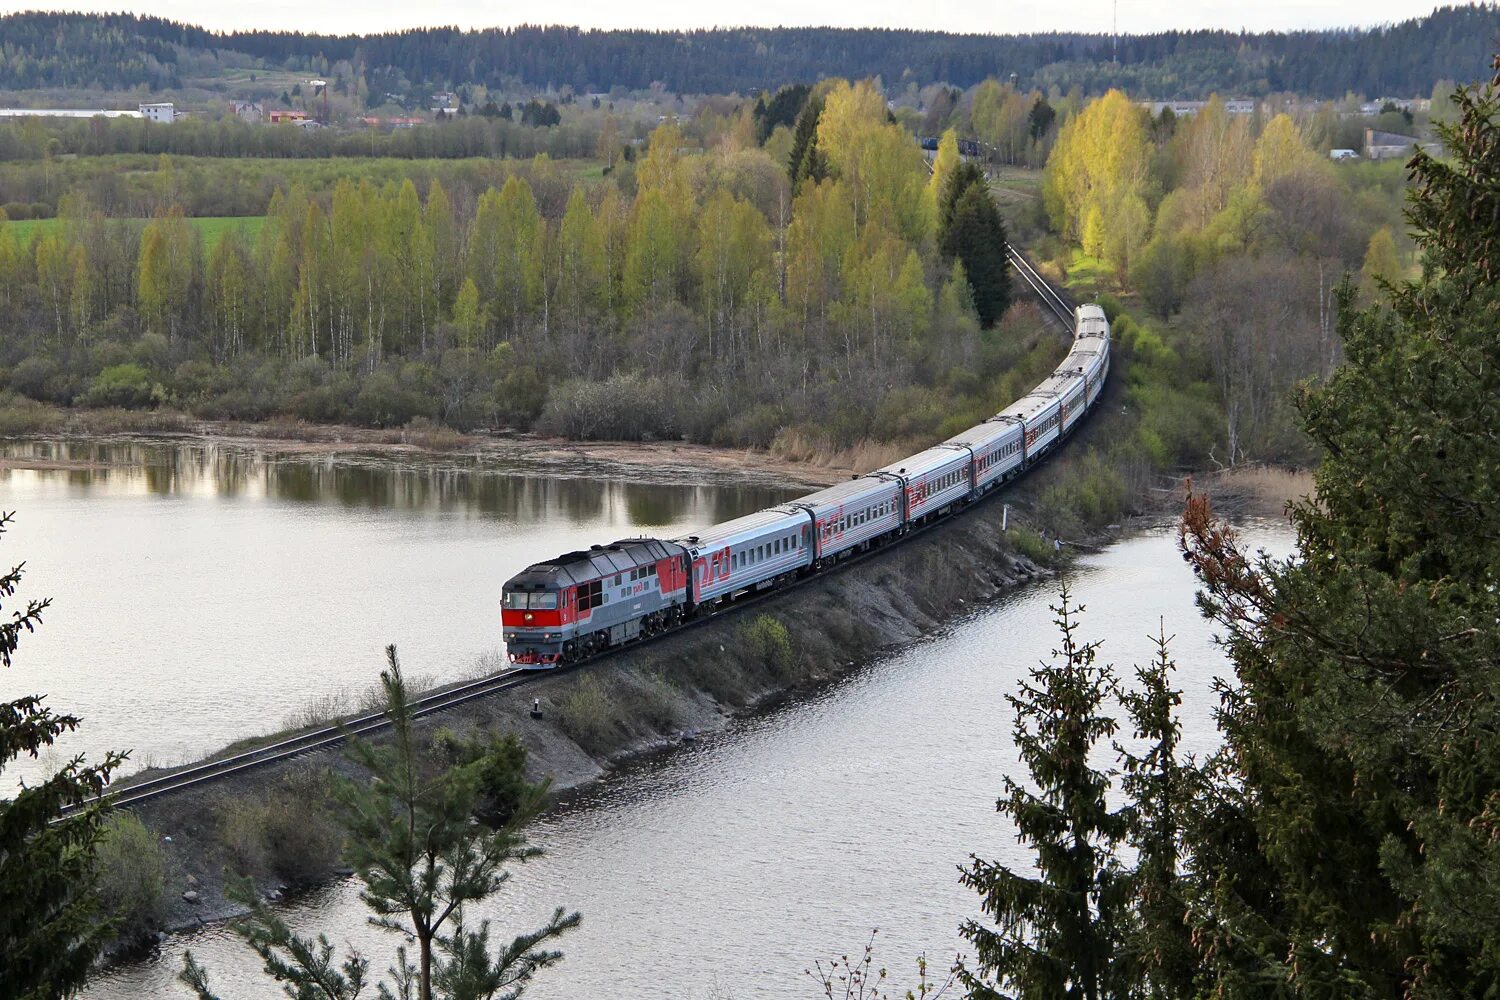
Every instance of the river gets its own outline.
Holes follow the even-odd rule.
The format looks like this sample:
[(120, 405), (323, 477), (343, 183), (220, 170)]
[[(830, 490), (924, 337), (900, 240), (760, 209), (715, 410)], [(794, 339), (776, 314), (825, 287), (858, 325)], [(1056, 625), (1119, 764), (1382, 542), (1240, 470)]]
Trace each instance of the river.
[[(1029, 667), (1049, 657), (1057, 635), (1049, 622), (1056, 580), (1033, 584), (803, 699), (736, 722), (717, 735), (627, 768), (538, 822), (531, 835), (549, 854), (518, 869), (510, 886), (482, 910), (504, 932), (538, 925), (556, 904), (582, 910), (584, 925), (561, 943), (567, 958), (527, 992), (535, 1000), (611, 995), (654, 1000), (811, 999), (822, 993), (804, 973), (818, 958), (857, 953), (877, 926), (877, 965), (890, 969), (893, 995), (912, 985), (916, 955), (926, 953), (941, 970), (961, 947), (957, 925), (978, 913), (976, 897), (957, 883), (957, 869), (972, 853), (1024, 867), (1028, 857), (994, 807), (1003, 775), (1020, 776), (1005, 699)], [(1212, 681), (1228, 667), (1193, 603), (1195, 584), (1166, 526), (1136, 534), (1080, 560), (1070, 574), (1087, 638), (1103, 638), (1103, 655), (1125, 669), (1152, 656), (1151, 636), (1164, 620), (1183, 686), (1184, 751), (1202, 754), (1214, 746)], [(157, 958), (114, 972), (92, 987), (89, 998), (187, 996), (173, 980), (187, 946), (207, 965), (225, 1000), (276, 997), (245, 946), (221, 927), (170, 941)], [(287, 911), (293, 926), (360, 949), (383, 972), (396, 941), (366, 926), (355, 883), (346, 880), (305, 898)], [(1284, 555), (1292, 539), (1280, 523), (1247, 523), (1246, 543)]]
[(0, 670), (0, 696), (45, 692), (50, 707), (83, 717), (84, 726), (39, 760), (23, 759), (0, 780), (32, 779), (71, 754), (129, 748), (132, 768), (192, 761), (237, 739), (278, 730), (307, 708), (355, 707), (377, 682), (385, 643), (398, 644), (408, 676), (420, 684), (453, 680), (500, 666), (499, 594), (504, 579), (531, 563), (583, 545), (644, 532), (672, 535), (758, 509), (806, 491), (731, 482), (720, 476), (689, 486), (601, 465), (517, 470), (459, 456), (398, 460), (380, 454), (285, 455), (255, 447), (143, 440), (85, 441), (0, 441), (0, 459), (35, 468), (0, 467), (0, 508), (18, 516), (0, 541), (0, 564), (27, 563), (19, 599), (54, 597), (40, 630), (23, 640), (11, 670)]

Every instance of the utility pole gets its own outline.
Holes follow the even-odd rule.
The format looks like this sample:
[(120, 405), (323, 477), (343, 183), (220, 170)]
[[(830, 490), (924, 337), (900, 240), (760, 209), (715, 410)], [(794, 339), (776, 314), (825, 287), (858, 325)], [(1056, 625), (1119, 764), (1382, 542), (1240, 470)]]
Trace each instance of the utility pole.
[(1112, 11), (1112, 24), (1113, 46), (1112, 61), (1118, 66), (1118, 0), (1113, 0)]

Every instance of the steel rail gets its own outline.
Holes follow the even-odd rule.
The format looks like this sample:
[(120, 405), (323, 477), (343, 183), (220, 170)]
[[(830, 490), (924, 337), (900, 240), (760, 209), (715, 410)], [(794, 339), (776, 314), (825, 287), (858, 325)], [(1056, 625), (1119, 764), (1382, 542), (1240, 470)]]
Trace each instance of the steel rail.
[(1031, 263), (1023, 253), (1008, 242), (1005, 245), (1006, 258), (1016, 272), (1041, 300), (1044, 306), (1065, 326), (1071, 329), (1073, 325), (1073, 307)]
[[(1047, 453), (1021, 467), (1013, 475), (976, 498), (955, 501), (949, 513), (884, 540), (863, 551), (855, 552), (779, 585), (745, 593), (705, 615), (689, 618), (660, 632), (620, 646), (607, 648), (564, 667), (538, 671), (514, 668), (413, 699), (412, 717), (424, 716), (522, 685), (529, 681), (587, 665), (636, 648), (656, 638), (674, 634), (787, 593), (886, 552), (893, 547), (943, 525), (986, 500), (993, 498), (1040, 464), (1078, 428), (1077, 424), (1049, 448)], [(279, 742), (139, 781), (64, 809), (63, 816), (94, 806), (113, 808), (135, 805), (165, 795), (271, 764), (331, 748), (351, 736), (360, 736), (383, 729), (391, 723), (383, 710), (357, 716)], [(1062, 317), (1067, 302), (1008, 242), (1005, 246), (1008, 258), (1048, 309)], [(1085, 411), (1080, 423), (1093, 411), (1092, 405)]]

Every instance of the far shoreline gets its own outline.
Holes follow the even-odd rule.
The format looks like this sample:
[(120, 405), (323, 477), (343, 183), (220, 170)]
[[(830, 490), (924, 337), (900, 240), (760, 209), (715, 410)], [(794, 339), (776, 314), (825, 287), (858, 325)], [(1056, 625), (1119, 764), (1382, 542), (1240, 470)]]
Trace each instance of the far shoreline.
[[(27, 426), (0, 426), (0, 442), (58, 441), (84, 443), (135, 442), (231, 447), (257, 451), (278, 458), (369, 458), (438, 460), (462, 457), (497, 466), (515, 466), (544, 475), (584, 464), (604, 477), (658, 481), (670, 477), (698, 483), (706, 479), (732, 484), (818, 488), (841, 481), (860, 471), (835, 459), (827, 463), (786, 458), (766, 449), (717, 447), (678, 440), (618, 441), (578, 441), (519, 432), (465, 433), (425, 422), (401, 428), (376, 428), (275, 419), (261, 422), (205, 420), (172, 411), (68, 410), (38, 407), (45, 419), (26, 421)], [(0, 470), (63, 471), (102, 471), (112, 464), (95, 456), (77, 457), (0, 454)]]

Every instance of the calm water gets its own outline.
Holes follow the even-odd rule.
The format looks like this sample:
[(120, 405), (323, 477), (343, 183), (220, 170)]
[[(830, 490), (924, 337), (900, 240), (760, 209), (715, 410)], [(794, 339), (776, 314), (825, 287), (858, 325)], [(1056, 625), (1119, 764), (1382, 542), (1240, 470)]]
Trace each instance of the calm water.
[[(878, 926), (878, 962), (891, 970), (897, 994), (911, 984), (915, 955), (924, 951), (942, 968), (960, 946), (955, 928), (977, 912), (975, 896), (957, 884), (956, 869), (971, 852), (1023, 866), (1027, 858), (993, 808), (1003, 775), (1019, 773), (1004, 696), (1029, 666), (1048, 657), (1054, 642), (1048, 605), (1054, 601), (1055, 581), (1039, 583), (797, 704), (737, 723), (721, 734), (633, 769), (537, 825), (533, 836), (550, 854), (518, 870), (511, 886), (484, 911), (508, 931), (536, 925), (559, 903), (582, 910), (585, 925), (563, 943), (568, 958), (527, 993), (536, 1000), (613, 996), (674, 1000), (814, 998), (818, 993), (803, 972), (815, 959), (857, 951)], [(1127, 539), (1084, 561), (1072, 574), (1088, 638), (1104, 638), (1107, 658), (1124, 667), (1151, 658), (1149, 636), (1165, 618), (1184, 695), (1185, 749), (1197, 753), (1213, 747), (1211, 679), (1227, 667), (1193, 604), (1194, 582), (1166, 530)], [(208, 964), (223, 996), (266, 999), (276, 996), (239, 940), (216, 928), (170, 944), (156, 960), (114, 973), (90, 992), (91, 998), (188, 995), (173, 982), (185, 946)], [(366, 926), (354, 884), (346, 881), (306, 900), (289, 913), (295, 927), (359, 948), (384, 970), (396, 942)], [(1291, 536), (1280, 526), (1259, 524), (1248, 528), (1246, 541), (1284, 555)]]
[[(136, 765), (191, 760), (241, 737), (273, 731), (310, 703), (335, 699), (356, 702), (378, 677), (385, 643), (397, 643), (410, 676), (430, 680), (457, 679), (502, 650), (497, 607), (502, 582), (525, 565), (582, 545), (646, 531), (671, 534), (774, 504), (799, 491), (728, 485), (680, 485), (601, 478), (609, 470), (585, 465), (540, 477), (477, 464), (462, 457), (409, 465), (382, 458), (271, 458), (251, 448), (151, 443), (0, 442), (0, 456), (69, 463), (72, 469), (0, 469), (0, 510), (16, 510), (18, 519), (0, 541), (0, 563), (27, 562), (21, 597), (55, 597), (41, 630), (24, 641), (12, 670), (0, 672), (0, 694), (45, 692), (52, 707), (82, 716), (86, 725), (58, 748), (59, 755), (130, 747)], [(57, 763), (57, 755), (5, 772), (6, 783)]]

